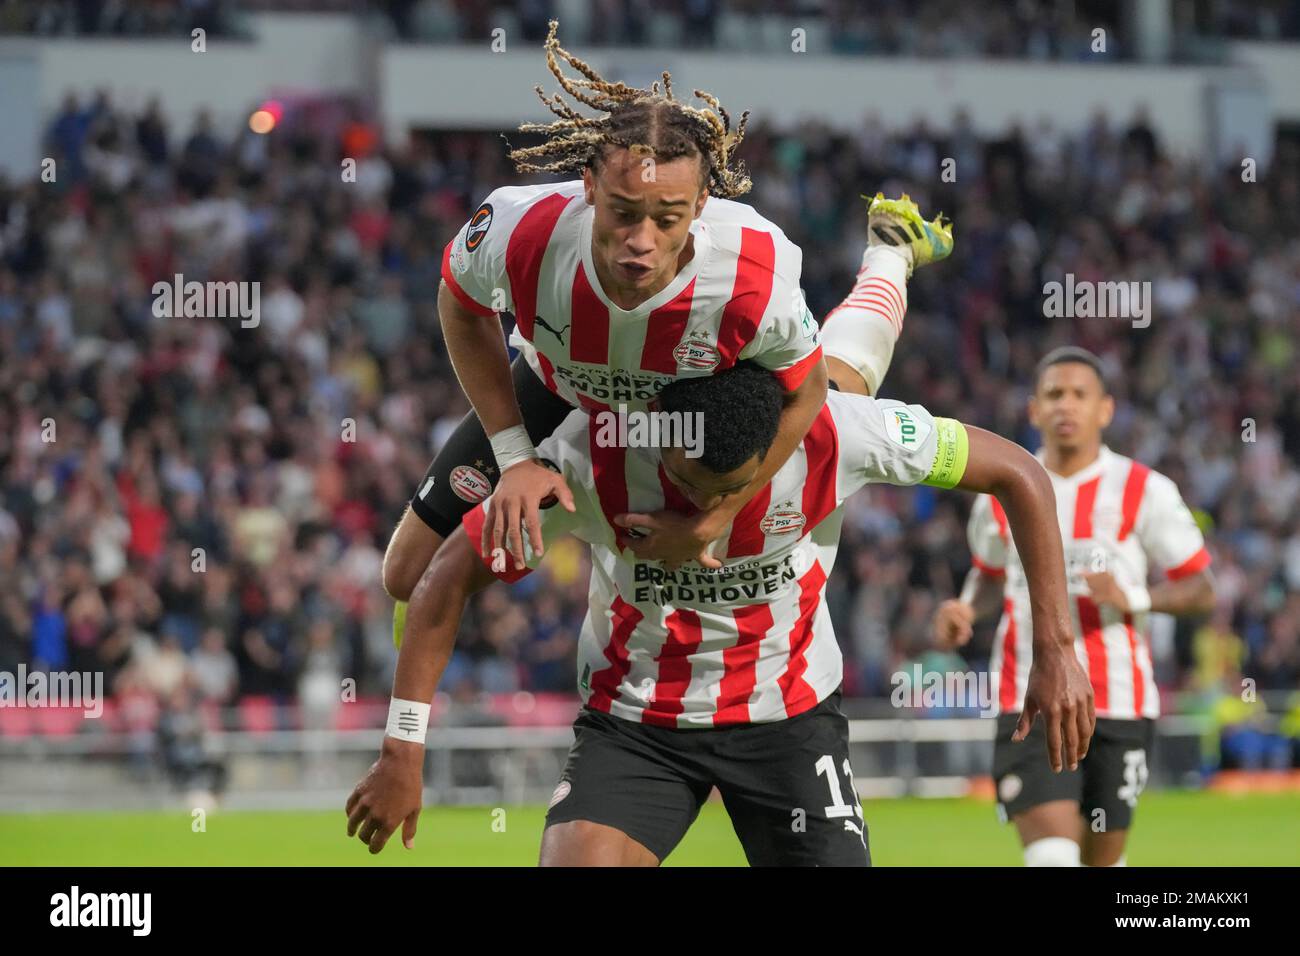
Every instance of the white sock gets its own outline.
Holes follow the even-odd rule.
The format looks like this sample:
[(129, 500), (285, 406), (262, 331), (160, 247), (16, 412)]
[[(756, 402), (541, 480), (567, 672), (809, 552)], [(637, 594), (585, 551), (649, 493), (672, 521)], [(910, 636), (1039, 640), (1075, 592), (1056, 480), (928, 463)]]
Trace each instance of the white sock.
[(1024, 859), (1026, 867), (1081, 867), (1079, 844), (1069, 838), (1057, 837), (1047, 837), (1032, 842), (1024, 847)]
[(842, 360), (861, 374), (871, 394), (876, 396), (891, 361), (895, 344), (901, 332), (907, 306), (907, 286), (908, 261), (905, 253), (887, 246), (869, 246), (863, 255), (862, 264), (852, 291), (824, 320), (822, 326), (822, 344), (824, 355)]

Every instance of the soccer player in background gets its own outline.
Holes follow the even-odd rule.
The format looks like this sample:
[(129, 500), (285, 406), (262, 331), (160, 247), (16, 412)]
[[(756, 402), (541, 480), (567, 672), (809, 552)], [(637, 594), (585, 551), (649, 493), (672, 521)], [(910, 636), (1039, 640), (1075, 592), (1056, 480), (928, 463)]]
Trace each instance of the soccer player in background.
[[(998, 717), (993, 770), (1001, 814), (1016, 824), (1027, 866), (1123, 866), (1126, 837), (1148, 773), (1147, 760), (1160, 705), (1146, 635), (1150, 612), (1184, 615), (1207, 613), (1215, 604), (1209, 554), (1192, 516), (1171, 479), (1107, 448), (1101, 436), (1115, 413), (1098, 357), (1079, 347), (1063, 347), (1050, 352), (1039, 364), (1028, 416), (1043, 438), (1038, 457), (1052, 478), (1061, 535), (1064, 539), (1075, 650), (1093, 685), (1097, 718), (1092, 747), (1078, 769), (1054, 775), (1040, 750), (1011, 744), (1035, 652), (1031, 603), (1019, 542), (1010, 537), (1006, 510), (994, 496), (978, 498), (967, 526), (973, 566), (959, 598), (942, 603), (934, 627), (939, 644), (948, 649), (968, 642), (975, 622), (1002, 610), (990, 666)], [(1147, 585), (1152, 568), (1163, 571), (1166, 581)]]
[[(692, 559), (716, 568), (708, 546), (723, 537), (738, 512), (789, 458), (824, 405), (828, 375), (822, 347), (841, 380), (874, 393), (887, 366), (906, 311), (906, 281), (913, 268), (949, 255), (952, 231), (940, 218), (927, 224), (912, 201), (875, 198), (869, 208), (869, 243), (854, 290), (820, 331), (799, 290), (802, 253), (781, 231), (749, 206), (730, 200), (747, 192), (750, 181), (735, 157), (748, 113), (733, 130), (729, 115), (711, 95), (695, 91), (708, 108), (695, 108), (674, 97), (668, 73), (648, 91), (605, 80), (559, 45), (554, 22), (545, 45), (549, 68), (569, 98), (605, 116), (584, 117), (558, 94), (542, 101), (560, 118), (521, 129), (544, 134), (544, 143), (510, 152), (520, 172), (578, 173), (574, 181), (494, 190), (445, 250), (438, 306), (448, 352), (472, 408), (433, 461), (389, 543), (383, 566), (384, 589), (396, 600), (394, 634), (399, 643), (406, 602), (438, 547), (470, 508), (494, 492), (496, 504), (483, 536), (489, 549), (504, 544), (522, 567), (524, 533), (541, 553), (538, 504), (553, 497), (570, 510), (574, 499), (564, 477), (540, 465), (534, 444), (552, 433), (575, 407), (594, 412), (624, 404), (642, 410), (669, 381), (714, 373), (747, 358), (772, 371), (789, 394), (776, 438), (749, 486), (688, 518), (664, 511), (646, 526), (645, 552), (672, 567)], [(511, 342), (521, 353), (511, 369), (498, 313), (509, 311), (517, 320)], [(582, 75), (568, 77), (561, 60)]]
[[(1041, 712), (1051, 765), (1076, 767), (1092, 734), (1091, 691), (1072, 651), (1061, 544), (1049, 479), (1031, 455), (1004, 439), (910, 405), (834, 390), (797, 449), (739, 512), (718, 552), (719, 570), (693, 562), (677, 572), (646, 556), (645, 542), (632, 536), (659, 509), (690, 517), (717, 506), (749, 487), (772, 456), (788, 392), (775, 374), (746, 361), (717, 375), (676, 381), (661, 391), (661, 412), (703, 423), (702, 455), (692, 458), (683, 447), (630, 447), (615, 440), (609, 417), (575, 410), (541, 446), (542, 454), (573, 487), (575, 509), (541, 509), (541, 526), (548, 536), (571, 533), (591, 545), (590, 607), (579, 639), (578, 684), (583, 703), (567, 765), (550, 803), (540, 857), (542, 865), (656, 865), (671, 853), (716, 785), (752, 865), (866, 865), (870, 861), (866, 828), (849, 764), (848, 724), (839, 707), (843, 663), (823, 595), (836, 555), (845, 499), (868, 482), (933, 485), (995, 494), (1003, 501), (1033, 597), (1034, 650), (1020, 736)], [(495, 495), (469, 512), (437, 553), (412, 596), (381, 756), (347, 801), (348, 829), (377, 853), (398, 826), (409, 848), (420, 813), (429, 704), (449, 658), (467, 597), (498, 578), (513, 582), (540, 562), (531, 548), (523, 569), (483, 546), (482, 531), (499, 503)]]

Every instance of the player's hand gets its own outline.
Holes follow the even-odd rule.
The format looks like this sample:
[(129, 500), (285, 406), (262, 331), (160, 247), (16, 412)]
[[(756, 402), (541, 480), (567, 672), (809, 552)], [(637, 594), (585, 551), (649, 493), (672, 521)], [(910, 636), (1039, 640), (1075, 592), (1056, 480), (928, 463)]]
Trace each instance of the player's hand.
[(398, 825), (402, 827), (403, 845), (412, 850), (422, 803), (422, 774), (424, 747), (420, 744), (385, 737), (381, 755), (354, 789), (346, 804), (349, 837), (356, 836), (369, 847), (371, 854), (379, 854)]
[(719, 518), (711, 512), (688, 516), (670, 511), (657, 511), (649, 514), (631, 513), (616, 515), (614, 521), (617, 526), (638, 531), (641, 535), (633, 539), (629, 546), (638, 559), (661, 562), (668, 570), (674, 570), (689, 561), (694, 561), (707, 568), (718, 569), (724, 564), (709, 553), (709, 546), (721, 536), (729, 519), (718, 526)]
[(1083, 576), (1091, 596), (1095, 603), (1116, 608), (1120, 611), (1126, 613), (1131, 610), (1127, 596), (1111, 573), (1107, 571), (1086, 573)]
[(971, 605), (958, 599), (950, 599), (941, 603), (934, 617), (934, 636), (938, 647), (944, 650), (951, 650), (967, 643), (972, 638), (975, 613)]
[(1048, 651), (1040, 651), (1036, 645), (1029, 675), (1024, 707), (1012, 740), (1018, 742), (1024, 740), (1031, 728), (1035, 717), (1041, 714), (1044, 720), (1049, 761), (1055, 773), (1066, 767), (1076, 769), (1080, 760), (1086, 755), (1095, 726), (1095, 711), (1093, 690), (1087, 676), (1077, 661), (1071, 642), (1050, 642)]
[(537, 459), (530, 459), (511, 466), (502, 475), (493, 493), (488, 519), (484, 524), (481, 542), (481, 554), (491, 555), (504, 546), (514, 558), (517, 571), (527, 567), (521, 529), (526, 526), (530, 545), (534, 553), (540, 557), (544, 553), (539, 514), (540, 504), (553, 497), (570, 512), (575, 512), (574, 498), (563, 476), (547, 467)]

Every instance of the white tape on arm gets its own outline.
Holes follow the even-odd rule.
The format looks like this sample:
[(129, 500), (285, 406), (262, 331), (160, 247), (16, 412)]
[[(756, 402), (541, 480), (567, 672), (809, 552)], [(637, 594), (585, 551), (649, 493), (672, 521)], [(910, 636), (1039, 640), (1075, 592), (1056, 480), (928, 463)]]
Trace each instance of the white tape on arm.
[(1143, 586), (1131, 586), (1123, 589), (1129, 606), (1129, 613), (1144, 613), (1151, 610), (1152, 602), (1149, 590)]
[(538, 458), (538, 454), (524, 426), (517, 425), (498, 432), (489, 438), (499, 470), (503, 472), (510, 467), (523, 461)]
[(426, 739), (428, 724), (431, 708), (431, 704), (393, 698), (391, 702), (386, 731), (386, 736), (423, 745)]

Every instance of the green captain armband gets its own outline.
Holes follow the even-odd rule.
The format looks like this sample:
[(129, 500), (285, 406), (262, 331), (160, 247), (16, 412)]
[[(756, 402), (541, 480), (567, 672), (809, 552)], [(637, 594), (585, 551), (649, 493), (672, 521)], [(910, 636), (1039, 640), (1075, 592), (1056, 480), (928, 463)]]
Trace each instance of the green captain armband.
[(968, 461), (969, 441), (965, 427), (961, 422), (953, 419), (936, 417), (934, 421), (936, 426), (936, 456), (930, 472), (922, 483), (928, 485), (948, 489), (955, 487), (964, 476)]
[(407, 606), (407, 602), (397, 601), (394, 606), (393, 621), (393, 637), (394, 647), (400, 650), (405, 627), (405, 623)]

